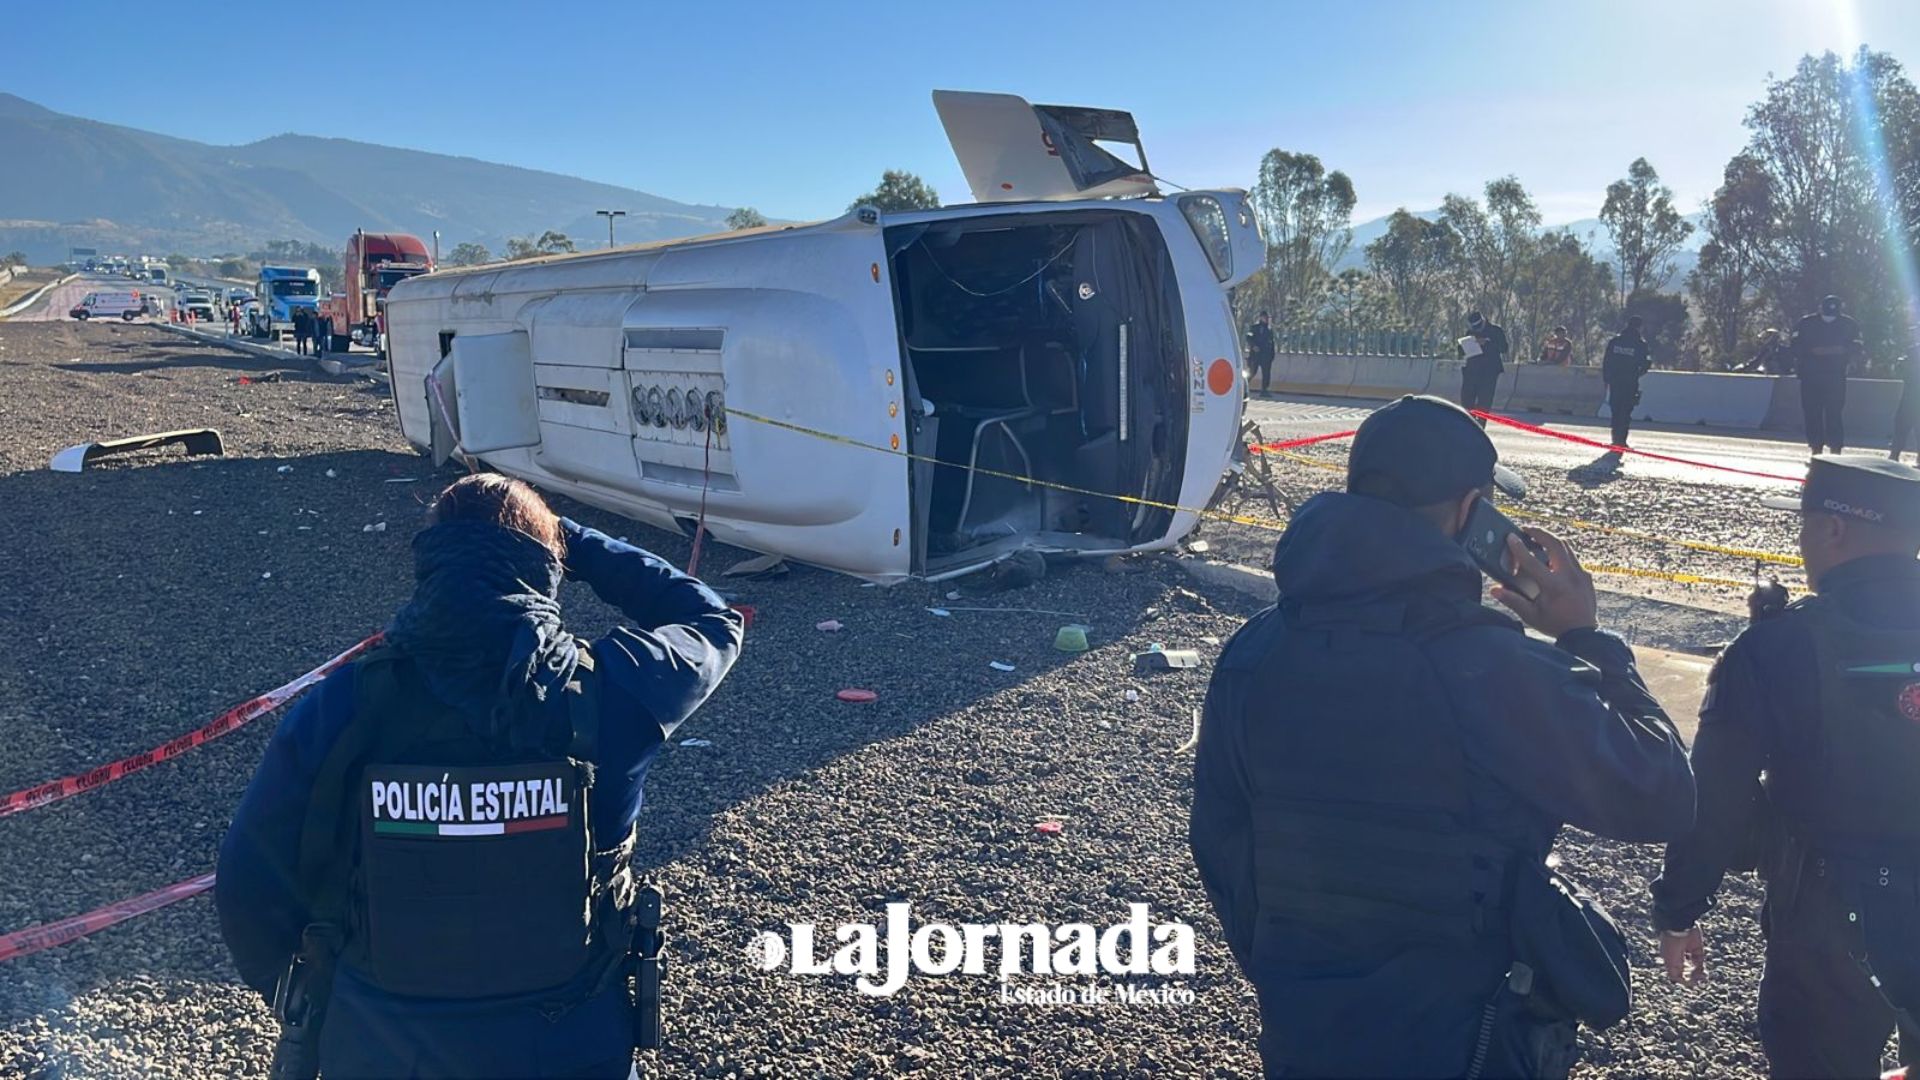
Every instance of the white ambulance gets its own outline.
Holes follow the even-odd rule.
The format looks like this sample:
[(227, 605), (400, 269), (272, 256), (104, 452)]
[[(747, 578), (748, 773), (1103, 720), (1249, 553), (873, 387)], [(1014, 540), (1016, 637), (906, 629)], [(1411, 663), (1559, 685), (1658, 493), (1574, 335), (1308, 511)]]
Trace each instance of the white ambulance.
[(92, 318), (118, 317), (125, 321), (130, 321), (147, 311), (147, 302), (141, 291), (109, 291), (89, 292), (69, 313), (70, 317), (82, 321)]
[(393, 391), (404, 436), (440, 456), (456, 452), (560, 494), (686, 534), (701, 520), (718, 540), (885, 582), (963, 574), (1023, 550), (1094, 555), (1168, 548), (1191, 531), (1226, 470), (1241, 426), (1241, 362), (1227, 290), (1262, 267), (1265, 248), (1243, 191), (1160, 193), (1147, 167), (1132, 117), (1124, 112), (1031, 104), (1012, 95), (936, 92), (933, 99), (978, 202), (932, 210), (884, 212), (864, 207), (832, 221), (435, 272), (396, 284), (387, 301)]

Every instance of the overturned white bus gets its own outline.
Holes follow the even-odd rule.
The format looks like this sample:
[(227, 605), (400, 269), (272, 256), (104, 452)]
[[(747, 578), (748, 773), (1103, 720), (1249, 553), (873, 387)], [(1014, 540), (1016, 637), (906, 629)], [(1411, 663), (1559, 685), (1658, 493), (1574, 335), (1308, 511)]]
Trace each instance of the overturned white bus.
[[(1168, 548), (1191, 530), (1226, 469), (1238, 435), (1244, 388), (1227, 290), (1261, 267), (1265, 249), (1242, 191), (1157, 193), (1128, 113), (1033, 105), (1008, 95), (937, 92), (934, 99), (978, 203), (891, 214), (864, 207), (837, 220), (436, 272), (396, 284), (387, 303), (393, 393), (406, 438), (438, 454), (461, 453), (543, 488), (665, 528), (690, 532), (700, 514), (716, 539), (884, 582), (961, 574), (1023, 550), (1100, 554)], [(1138, 162), (1127, 162), (1101, 144), (1129, 144)]]

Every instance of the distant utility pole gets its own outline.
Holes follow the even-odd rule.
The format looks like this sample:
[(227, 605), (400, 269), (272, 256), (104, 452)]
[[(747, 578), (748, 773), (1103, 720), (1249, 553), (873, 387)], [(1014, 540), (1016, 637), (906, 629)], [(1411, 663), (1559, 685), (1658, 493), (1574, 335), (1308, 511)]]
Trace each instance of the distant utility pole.
[(606, 217), (608, 224), (608, 246), (610, 250), (614, 245), (614, 219), (620, 216), (624, 216), (628, 213), (623, 210), (600, 209), (596, 211), (596, 215)]
[(435, 268), (439, 268), (440, 264), (440, 231), (436, 229), (432, 232), (433, 242), (433, 261)]

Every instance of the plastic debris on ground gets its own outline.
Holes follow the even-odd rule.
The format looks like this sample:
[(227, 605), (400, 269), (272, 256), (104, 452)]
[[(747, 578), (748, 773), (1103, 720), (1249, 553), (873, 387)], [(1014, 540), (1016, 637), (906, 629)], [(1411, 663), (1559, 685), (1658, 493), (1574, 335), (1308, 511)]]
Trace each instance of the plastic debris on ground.
[(1210, 542), (1196, 539), (1186, 546), (1190, 552), (1197, 553), (1207, 553), (1210, 549)]
[(678, 745), (685, 747), (710, 747), (714, 745), (711, 740), (696, 738), (688, 738), (680, 741)]
[(284, 464), (277, 467), (276, 472), (283, 474), (291, 473), (293, 470), (293, 466)]
[(958, 590), (954, 590), (946, 593), (945, 598), (950, 601), (962, 599), (962, 593)]
[(844, 624), (834, 619), (827, 619), (816, 624), (816, 630), (826, 632), (837, 632), (844, 629)]
[(757, 614), (757, 609), (752, 605), (729, 603), (729, 608), (742, 616), (744, 628), (752, 628)]
[(1123, 699), (1128, 702), (1137, 702), (1140, 698), (1140, 694), (1138, 690), (1129, 688), (1123, 693)]
[(1135, 655), (1136, 667), (1143, 670), (1159, 671), (1197, 668), (1202, 660), (1196, 650), (1169, 650), (1157, 647), (1153, 650)]
[(1054, 644), (1057, 651), (1072, 653), (1082, 653), (1088, 651), (1087, 627), (1079, 624), (1069, 624), (1058, 628)]
[(1033, 826), (1035, 831), (1044, 835), (1059, 835), (1063, 830), (1063, 824), (1058, 821), (1047, 820), (1038, 822)]
[(1202, 712), (1200, 708), (1194, 707), (1192, 711), (1192, 725), (1190, 737), (1182, 744), (1176, 748), (1175, 753), (1184, 753), (1196, 749), (1200, 733)]
[(387, 522), (381, 521), (363, 526), (363, 533), (382, 533), (386, 531), (387, 527)]
[(877, 700), (878, 694), (872, 690), (856, 688), (848, 688), (837, 691), (836, 696), (840, 701), (855, 703), (869, 703)]
[(781, 556), (775, 555), (763, 555), (741, 561), (731, 566), (722, 572), (722, 576), (731, 577), (785, 576), (789, 571)]
[(934, 615), (940, 617), (950, 617), (951, 613), (948, 609), (935, 607), (930, 607), (925, 610)]
[(1014, 664), (998, 661), (991, 661), (989, 666), (995, 670), (1005, 672), (1011, 672), (1017, 669)]
[(334, 469), (330, 468), (326, 470), (324, 475), (328, 478), (338, 478), (338, 472)]

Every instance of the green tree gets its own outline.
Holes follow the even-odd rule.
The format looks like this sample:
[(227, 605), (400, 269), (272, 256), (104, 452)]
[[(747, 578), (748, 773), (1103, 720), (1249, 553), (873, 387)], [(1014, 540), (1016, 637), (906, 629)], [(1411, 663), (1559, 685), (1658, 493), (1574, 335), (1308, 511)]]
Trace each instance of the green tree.
[(741, 207), (732, 211), (726, 218), (726, 225), (731, 230), (741, 230), (762, 227), (768, 224), (766, 218), (756, 209), (749, 207)]
[(28, 262), (27, 256), (22, 252), (15, 250), (0, 258), (0, 265), (5, 265), (23, 267), (27, 266)]
[(1915, 272), (1914, 241), (1920, 237), (1920, 121), (1920, 93), (1892, 57), (1862, 47), (1848, 63), (1832, 53), (1803, 57), (1792, 76), (1769, 82), (1765, 98), (1751, 107), (1745, 121), (1751, 137), (1744, 154), (1752, 158), (1769, 212), (1753, 243), (1755, 266), (1769, 311), (1784, 318), (1807, 312), (1827, 293), (1839, 293), (1862, 326), (1870, 356), (1884, 364), (1911, 347), (1909, 300), (1900, 284)]
[(1648, 343), (1654, 364), (1658, 367), (1675, 367), (1688, 329), (1689, 315), (1686, 301), (1680, 296), (1651, 289), (1644, 289), (1628, 297), (1622, 313), (1622, 323), (1627, 316), (1639, 315), (1643, 320), (1642, 335)]
[(1386, 291), (1392, 309), (1402, 323), (1423, 332), (1434, 330), (1444, 321), (1443, 307), (1449, 279), (1459, 261), (1460, 237), (1444, 221), (1428, 221), (1399, 208), (1389, 216), (1385, 233), (1363, 249), (1367, 266)]
[(460, 243), (454, 247), (447, 259), (447, 266), (467, 266), (483, 264), (493, 261), (494, 257), (488, 248), (481, 243), (468, 241)]
[(236, 258), (228, 258), (219, 262), (216, 268), (218, 276), (230, 279), (241, 279), (247, 276), (250, 272), (247, 264)]
[[(1511, 309), (1517, 305), (1513, 294), (1523, 266), (1532, 255), (1541, 218), (1535, 203), (1516, 177), (1508, 176), (1489, 181), (1484, 187), (1485, 207), (1471, 198), (1451, 193), (1443, 198), (1440, 218), (1460, 236), (1460, 257), (1455, 279), (1453, 320), (1461, 320), (1469, 310), (1479, 310), (1492, 320), (1512, 322)], [(1531, 340), (1513, 340), (1515, 355), (1526, 355), (1532, 344)]]
[(1552, 327), (1565, 325), (1574, 344), (1574, 361), (1585, 362), (1591, 357), (1612, 299), (1612, 269), (1594, 256), (1587, 243), (1567, 229), (1545, 231), (1528, 249), (1528, 254), (1518, 273), (1514, 291), (1516, 307), (1509, 331), (1527, 343), (1528, 352), (1516, 353), (1518, 359), (1532, 359)]
[(1694, 229), (1673, 206), (1671, 189), (1661, 184), (1655, 168), (1643, 156), (1631, 163), (1627, 176), (1610, 184), (1599, 216), (1613, 244), (1617, 263), (1622, 301), (1646, 287), (1663, 288), (1672, 273), (1672, 256)]
[(571, 253), (576, 251), (576, 245), (566, 234), (553, 230), (548, 230), (543, 232), (535, 242), (535, 246), (541, 254)]
[(1308, 317), (1324, 291), (1324, 282), (1351, 242), (1351, 215), (1357, 199), (1351, 180), (1341, 171), (1328, 172), (1316, 155), (1274, 149), (1264, 155), (1250, 199), (1268, 246), (1264, 303), (1284, 322)]
[(510, 237), (507, 242), (505, 260), (516, 261), (538, 257), (542, 253), (534, 238), (530, 236)]
[(181, 253), (168, 254), (165, 261), (172, 270), (184, 270), (195, 261)]
[(939, 208), (940, 204), (937, 192), (916, 175), (906, 170), (885, 170), (879, 184), (873, 191), (859, 197), (849, 206), (849, 212), (861, 206), (872, 206), (884, 212), (908, 211)]

